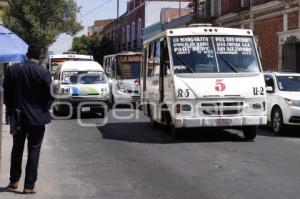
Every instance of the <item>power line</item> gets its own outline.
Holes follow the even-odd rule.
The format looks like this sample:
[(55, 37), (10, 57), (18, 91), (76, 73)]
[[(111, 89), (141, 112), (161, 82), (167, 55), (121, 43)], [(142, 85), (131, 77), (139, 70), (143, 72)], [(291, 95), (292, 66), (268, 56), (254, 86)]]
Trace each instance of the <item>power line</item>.
[(97, 7), (91, 10), (85, 14), (79, 17), (78, 19), (81, 19), (87, 16), (100, 8), (104, 6), (110, 2), (112, 1), (110, 0), (108, 0), (106, 1)]

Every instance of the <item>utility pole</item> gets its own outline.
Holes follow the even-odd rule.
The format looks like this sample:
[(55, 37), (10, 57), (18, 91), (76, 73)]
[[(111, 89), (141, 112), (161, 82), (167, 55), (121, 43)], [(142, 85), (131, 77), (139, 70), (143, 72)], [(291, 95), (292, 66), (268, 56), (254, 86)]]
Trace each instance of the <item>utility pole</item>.
[(199, 23), (199, 1), (197, 0), (193, 0), (193, 8), (194, 12), (193, 21), (195, 23)]
[(119, 0), (117, 0), (117, 22), (119, 22)]
[(179, 0), (179, 17), (181, 17), (181, 7), (182, 9), (181, 4), (181, 0)]
[(117, 0), (117, 15), (116, 24), (113, 28), (113, 49), (115, 50), (112, 50), (116, 53), (118, 50), (118, 46), (115, 46), (119, 43), (115, 40), (117, 40), (119, 31), (118, 32), (119, 28), (119, 7), (120, 3), (119, 5), (119, 0)]

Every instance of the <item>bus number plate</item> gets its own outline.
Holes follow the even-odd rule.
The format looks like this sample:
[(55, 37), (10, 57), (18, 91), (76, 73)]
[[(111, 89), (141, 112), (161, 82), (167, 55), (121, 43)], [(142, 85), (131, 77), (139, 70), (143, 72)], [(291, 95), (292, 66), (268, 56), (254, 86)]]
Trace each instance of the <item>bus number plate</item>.
[(90, 112), (90, 107), (82, 107), (82, 112)]
[(229, 119), (219, 119), (217, 120), (216, 121), (216, 125), (219, 126), (231, 126), (231, 120)]

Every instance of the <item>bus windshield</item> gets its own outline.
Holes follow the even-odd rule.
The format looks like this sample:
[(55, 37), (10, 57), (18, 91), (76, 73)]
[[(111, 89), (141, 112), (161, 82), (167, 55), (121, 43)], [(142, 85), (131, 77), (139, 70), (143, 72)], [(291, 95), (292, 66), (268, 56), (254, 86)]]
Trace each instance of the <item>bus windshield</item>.
[(132, 79), (139, 79), (140, 74), (141, 60), (141, 56), (139, 55), (119, 55), (121, 56), (117, 56), (116, 78), (119, 79), (123, 79), (127, 80)]
[(101, 71), (63, 71), (61, 77), (61, 83), (64, 84), (91, 84), (106, 83), (106, 79), (104, 73)]
[(174, 70), (175, 73), (247, 73), (260, 72), (260, 69), (257, 55), (254, 44), (253, 37), (241, 36), (182, 36), (178, 37), (171, 37), (171, 42)]
[(64, 62), (69, 61), (93, 61), (93, 56), (87, 55), (69, 54), (64, 54), (60, 55), (51, 55), (49, 59), (49, 70), (52, 71), (56, 71)]

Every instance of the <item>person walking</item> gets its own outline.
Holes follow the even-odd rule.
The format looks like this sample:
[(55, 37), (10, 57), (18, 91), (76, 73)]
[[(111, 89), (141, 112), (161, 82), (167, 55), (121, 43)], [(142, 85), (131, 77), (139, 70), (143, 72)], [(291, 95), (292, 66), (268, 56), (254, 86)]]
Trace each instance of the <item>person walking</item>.
[(49, 103), (51, 99), (51, 93), (50, 89), (51, 81), (51, 77), (50, 72), (41, 66), (42, 56), (44, 53), (42, 48), (35, 46), (29, 46), (27, 54), (28, 60), (21, 64), (17, 64), (9, 67), (4, 80), (4, 102), (7, 108), (8, 113), (11, 118), (15, 109), (20, 110), (19, 119), (20, 127), (16, 134), (13, 134), (13, 145), (11, 155), (10, 182), (7, 188), (10, 189), (17, 189), (21, 175), (22, 169), (22, 163), (23, 153), (26, 137), (28, 141), (28, 156), (26, 168), (24, 188), (23, 193), (28, 194), (36, 193), (35, 186), (38, 173), (38, 167), (41, 147), (44, 136), (46, 124), (50, 123)]

